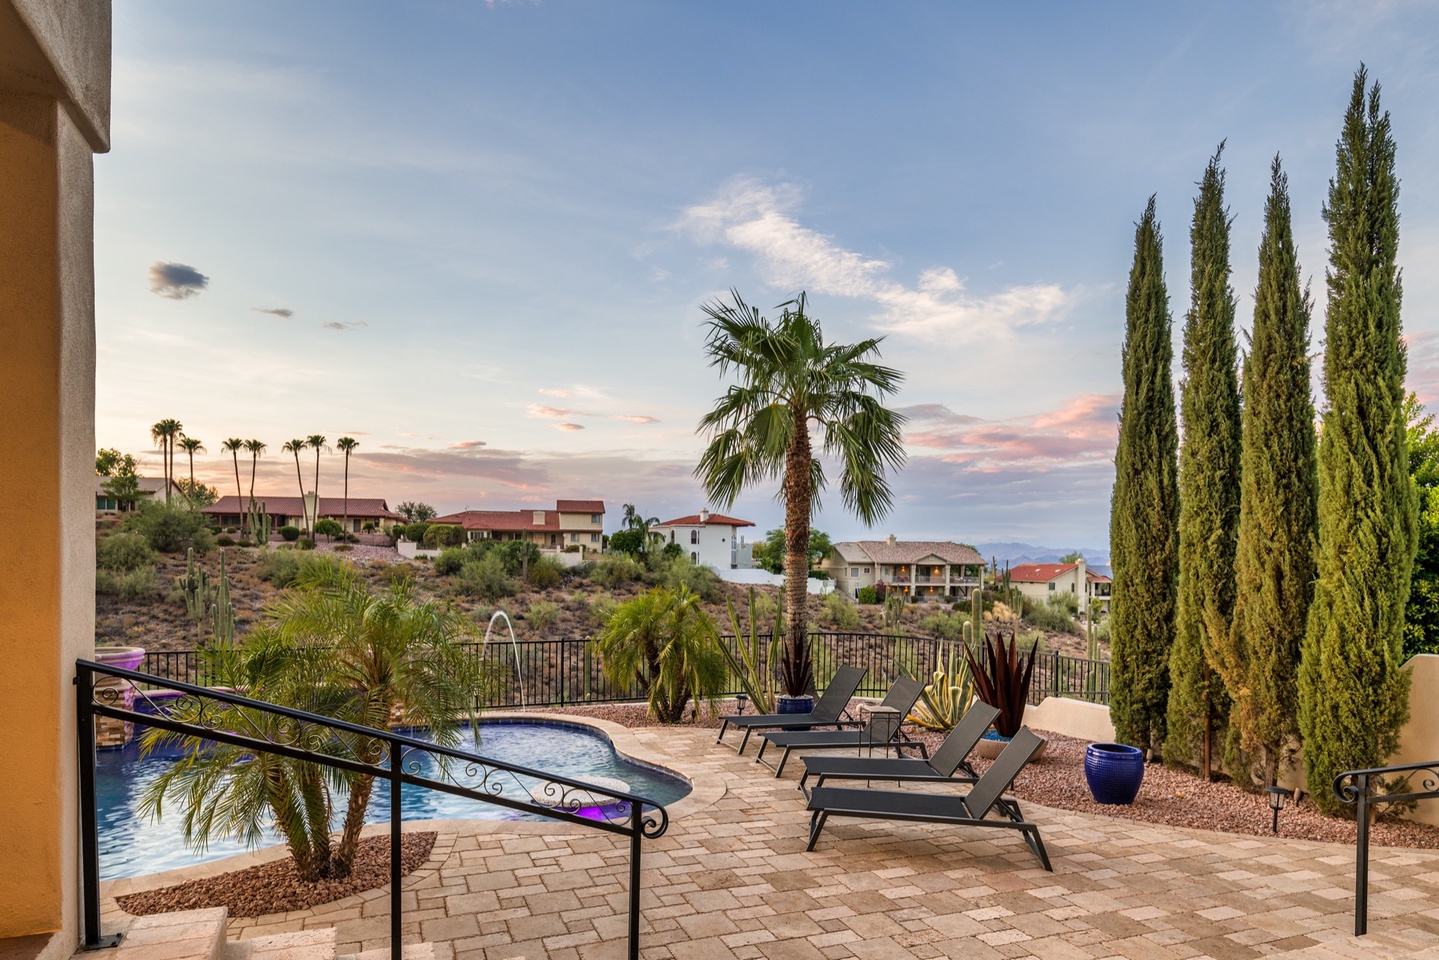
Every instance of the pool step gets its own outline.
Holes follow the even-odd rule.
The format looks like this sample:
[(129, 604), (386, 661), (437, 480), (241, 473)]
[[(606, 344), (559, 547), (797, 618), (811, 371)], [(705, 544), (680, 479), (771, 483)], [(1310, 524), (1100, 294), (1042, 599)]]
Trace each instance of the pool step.
[[(425, 942), (414, 944), (406, 944), (403, 948), (403, 960), (434, 960), (434, 947), (432, 943)], [(335, 960), (389, 960), (390, 954), (389, 946), (364, 951), (358, 954), (340, 956)]]
[(1439, 940), (1422, 931), (1397, 931), (1385, 933), (1372, 933), (1363, 937), (1343, 937), (1296, 950), (1269, 955), (1268, 960), (1439, 960)]
[(336, 960), (336, 934), (334, 928), (316, 928), (293, 932), (252, 937), (228, 942), (223, 949), (221, 960)]
[[(136, 917), (120, 929), (124, 936), (117, 948), (103, 952), (104, 960), (153, 960), (156, 956), (168, 960), (222, 960), (227, 928), (227, 909), (222, 907)], [(93, 958), (102, 954), (81, 953), (76, 955)]]

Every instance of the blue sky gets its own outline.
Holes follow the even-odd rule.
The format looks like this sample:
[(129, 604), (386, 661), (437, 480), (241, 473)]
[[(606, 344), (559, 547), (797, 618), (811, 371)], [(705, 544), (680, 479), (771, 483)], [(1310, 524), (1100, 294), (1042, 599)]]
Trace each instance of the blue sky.
[[(1107, 539), (1124, 296), (1136, 219), (1157, 192), (1177, 342), (1188, 299), (1188, 228), (1196, 180), (1223, 139), (1240, 321), (1248, 327), (1269, 161), (1278, 151), (1290, 178), (1302, 268), (1315, 284), (1315, 351), (1321, 350), (1326, 236), (1320, 212), (1353, 73), (1362, 60), (1381, 84), (1398, 143), (1410, 385), (1427, 402), (1439, 396), (1439, 8), (1423, 3), (1132, 4), (776, 3), (188, 3), (139, 1), (115, 6), (113, 152), (97, 159), (97, 442), (147, 456), (147, 473), (159, 474), (147, 427), (172, 416), (207, 445), (196, 475), (232, 490), (219, 442), (230, 435), (268, 442), (257, 490), (297, 492), (281, 443), (314, 433), (359, 438), (350, 493), (429, 502), (442, 510), (547, 505), (557, 497), (604, 497), (614, 522), (626, 500), (663, 519), (696, 511), (705, 498), (691, 471), (703, 444), (694, 427), (724, 385), (704, 361), (701, 305), (734, 289), (765, 309), (805, 289), (831, 340), (884, 335), (884, 360), (908, 375), (893, 404), (909, 413), (908, 466), (894, 478), (896, 510), (871, 532), (828, 497), (817, 524), (838, 538), (872, 535), (1102, 547)], [(769, 529), (783, 518), (770, 490), (754, 490), (728, 511)], [(339, 457), (326, 457), (321, 494), (339, 493)]]

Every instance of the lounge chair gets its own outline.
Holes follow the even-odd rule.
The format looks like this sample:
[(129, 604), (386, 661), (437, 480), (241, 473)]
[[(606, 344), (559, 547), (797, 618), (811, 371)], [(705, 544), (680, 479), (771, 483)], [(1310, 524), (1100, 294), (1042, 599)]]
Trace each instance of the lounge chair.
[(840, 666), (810, 712), (803, 714), (758, 714), (723, 717), (717, 743), (721, 742), (726, 731), (731, 727), (743, 729), (744, 734), (737, 751), (742, 754), (752, 731), (758, 729), (809, 730), (815, 727), (858, 723), (842, 720), (846, 708), (864, 676), (864, 667)]
[[(828, 787), (817, 787), (811, 792), (808, 809), (813, 810), (808, 850), (813, 850), (827, 819), (833, 816), (943, 823), (1017, 830), (1048, 872), (1052, 868), (1036, 824), (1024, 820), (1016, 800), (1003, 794), (1043, 741), (1026, 727), (1021, 729), (990, 767), (965, 795)], [(1003, 818), (987, 819), (990, 810), (998, 810)]]
[(804, 752), (824, 750), (877, 748), (901, 750), (914, 747), (927, 758), (927, 749), (922, 742), (902, 739), (901, 726), (923, 689), (923, 684), (902, 672), (880, 705), (897, 711), (898, 723), (893, 723), (893, 716), (874, 716), (862, 729), (825, 731), (780, 731), (762, 734), (764, 740), (755, 762), (762, 762), (766, 749), (772, 746), (784, 750), (774, 776), (780, 777), (791, 752), (797, 750)]
[(981, 701), (975, 701), (930, 758), (903, 757), (859, 757), (803, 756), (805, 771), (800, 780), (800, 788), (808, 794), (807, 783), (811, 776), (816, 777), (814, 787), (822, 786), (827, 779), (873, 779), (899, 781), (946, 781), (954, 779), (956, 774), (962, 772), (962, 780), (975, 781), (976, 775), (966, 758), (1001, 711)]

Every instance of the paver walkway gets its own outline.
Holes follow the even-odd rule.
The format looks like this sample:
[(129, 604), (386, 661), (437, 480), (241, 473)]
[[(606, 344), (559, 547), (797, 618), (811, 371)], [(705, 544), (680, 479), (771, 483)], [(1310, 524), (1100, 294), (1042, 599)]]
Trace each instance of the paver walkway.
[[(1341, 846), (1168, 828), (1025, 805), (1030, 818), (1040, 823), (1055, 869), (1047, 874), (1015, 834), (935, 825), (832, 820), (813, 853), (805, 853), (808, 819), (795, 775), (779, 779), (699, 729), (628, 730), (607, 725), (621, 750), (670, 765), (696, 781), (696, 793), (677, 804), (666, 836), (645, 843), (642, 954), (648, 960), (805, 960), (1039, 957), (1047, 960), (1210, 958), (1238, 960), (1311, 947), (1311, 955), (1337, 956), (1353, 925), (1353, 849)], [(445, 821), (430, 862), (405, 881), (407, 936), (435, 942), (440, 960), (606, 960), (624, 957), (629, 846), (623, 838), (551, 824)], [(1381, 935), (1362, 941), (1368, 956), (1388, 956), (1395, 938), (1439, 951), (1439, 852), (1374, 849), (1371, 863), (1370, 932)], [(231, 938), (334, 925), (341, 954), (385, 945), (388, 931), (387, 892), (380, 890), (297, 914), (231, 921)], [(153, 884), (144, 878), (110, 885), (110, 894)]]

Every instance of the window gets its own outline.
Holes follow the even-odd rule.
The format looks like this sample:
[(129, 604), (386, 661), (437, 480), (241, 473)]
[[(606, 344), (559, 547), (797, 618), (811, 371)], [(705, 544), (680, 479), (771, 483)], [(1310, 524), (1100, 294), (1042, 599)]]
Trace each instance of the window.
[(1052, 582), (1048, 584), (1048, 590), (1052, 592), (1056, 590), (1056, 584)]
[(601, 540), (601, 535), (597, 533), (592, 533), (590, 536), (590, 543), (599, 543)]
[(849, 570), (849, 577), (853, 578), (858, 576), (858, 568), (852, 566)]
[(862, 571), (866, 574), (870, 574), (871, 572), (871, 568), (869, 567), (864, 567)]
[(690, 535), (690, 543), (693, 545), (697, 545), (699, 542), (699, 532), (696, 528), (696, 530), (691, 530)]
[(600, 524), (602, 521), (602, 514), (590, 514), (590, 522), (593, 524)]
[(570, 533), (570, 543), (578, 543), (579, 537), (578, 533)]
[(697, 563), (698, 561), (698, 557), (696, 552), (691, 552), (690, 557), (692, 562)]

